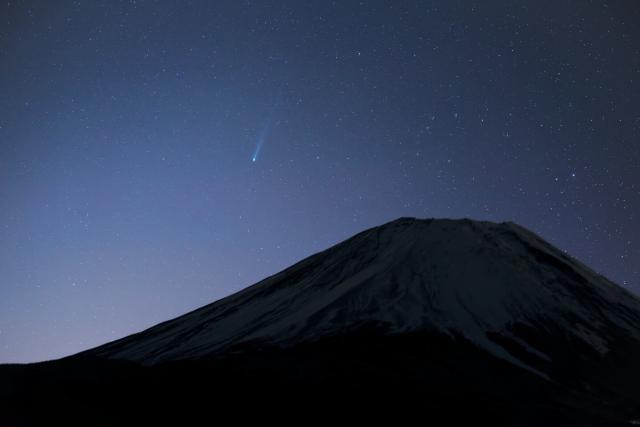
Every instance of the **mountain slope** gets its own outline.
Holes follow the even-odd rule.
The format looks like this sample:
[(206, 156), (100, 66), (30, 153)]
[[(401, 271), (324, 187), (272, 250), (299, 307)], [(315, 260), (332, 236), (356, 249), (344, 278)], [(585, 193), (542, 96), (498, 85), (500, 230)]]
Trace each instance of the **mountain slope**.
[(403, 218), (368, 230), (311, 257), (240, 292), (142, 332), (58, 361), (24, 366), (0, 366), (0, 402), (7, 402), (14, 411), (0, 412), (0, 422), (12, 415), (10, 425), (48, 425), (51, 419), (82, 424), (100, 414), (101, 425), (182, 424), (210, 416), (210, 407), (239, 419), (257, 415), (279, 421), (284, 414), (349, 415), (376, 421), (383, 411), (391, 412), (396, 423), (401, 415), (423, 417), (431, 425), (465, 425), (481, 423), (497, 426), (628, 426), (640, 418), (640, 300), (518, 225), (464, 220), (423, 220)]
[(93, 350), (90, 354), (151, 364), (172, 360), (207, 358), (247, 344), (285, 347), (345, 333), (365, 325), (374, 326), (383, 334), (426, 330), (464, 337), (494, 355), (547, 377), (548, 373), (538, 367), (551, 361), (555, 348), (544, 348), (550, 334), (565, 345), (582, 345), (601, 356), (608, 353), (619, 336), (637, 340), (640, 336), (640, 300), (556, 249), (532, 233), (512, 223), (502, 223), (403, 218), (359, 234), (241, 292), (143, 332)]

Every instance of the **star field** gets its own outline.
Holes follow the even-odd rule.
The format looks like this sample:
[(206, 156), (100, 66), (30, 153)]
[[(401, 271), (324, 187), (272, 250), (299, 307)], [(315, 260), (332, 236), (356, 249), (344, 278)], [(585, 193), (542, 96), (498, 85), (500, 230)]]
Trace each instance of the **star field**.
[(0, 4), (0, 324), (0, 362), (34, 361), (67, 355), (137, 331), (232, 293), (352, 234), (400, 216), (469, 218), (521, 223), (632, 292), (640, 292), (640, 5), (635, 1), (311, 1), (11, 1)]

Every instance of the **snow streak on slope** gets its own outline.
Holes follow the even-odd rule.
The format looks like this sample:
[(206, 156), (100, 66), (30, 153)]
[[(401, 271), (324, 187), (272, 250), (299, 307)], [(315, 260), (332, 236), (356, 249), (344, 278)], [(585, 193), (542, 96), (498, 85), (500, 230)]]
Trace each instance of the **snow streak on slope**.
[(492, 336), (507, 337), (538, 359), (550, 360), (552, 356), (545, 353), (534, 340), (516, 333), (515, 326), (525, 326), (549, 334), (556, 334), (560, 340), (579, 340), (600, 354), (608, 353), (612, 330), (639, 340), (640, 302), (634, 296), (556, 249), (529, 231), (512, 223), (499, 224), (466, 220), (421, 220), (403, 218), (362, 233), (231, 296), (140, 333), (92, 350), (91, 354), (152, 364), (172, 360), (205, 358), (247, 343), (286, 347), (352, 331), (364, 325), (375, 325), (381, 333), (399, 333), (415, 331), (435, 331), (453, 336), (462, 336), (495, 355), (527, 369), (537, 370), (502, 347)]

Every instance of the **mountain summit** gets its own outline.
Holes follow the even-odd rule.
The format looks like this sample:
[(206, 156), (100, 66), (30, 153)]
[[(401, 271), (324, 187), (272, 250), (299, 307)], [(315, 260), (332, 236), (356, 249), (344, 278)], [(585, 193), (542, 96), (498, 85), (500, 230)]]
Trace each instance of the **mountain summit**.
[(552, 373), (544, 367), (552, 363), (557, 352), (578, 346), (591, 353), (605, 357), (621, 339), (640, 340), (640, 301), (630, 293), (566, 255), (531, 232), (513, 223), (497, 223), (466, 220), (425, 220), (403, 218), (370, 229), (307, 259), (242, 291), (175, 319), (89, 352), (93, 355), (152, 364), (174, 360), (199, 359), (255, 347), (288, 347), (356, 332), (363, 327), (384, 334), (399, 334), (418, 331), (433, 332), (466, 339), (497, 357), (547, 377)]
[(402, 395), (405, 403), (417, 398), (433, 412), (432, 419), (444, 421), (464, 406), (465, 422), (481, 420), (498, 425), (538, 425), (553, 419), (552, 425), (630, 425), (640, 412), (640, 368), (640, 300), (516, 223), (402, 218), (360, 233), (242, 291), (144, 331), (41, 367), (37, 379), (13, 372), (11, 379), (23, 387), (60, 388), (60, 371), (70, 378), (62, 382), (66, 401), (78, 399), (90, 408), (100, 405), (86, 396), (85, 389), (110, 390), (106, 403), (113, 406), (113, 397), (134, 390), (154, 406), (159, 400), (183, 414), (186, 407), (193, 411), (193, 402), (228, 401), (233, 389), (246, 400), (263, 403), (272, 399), (311, 397), (341, 396), (366, 401), (386, 395), (385, 404)]

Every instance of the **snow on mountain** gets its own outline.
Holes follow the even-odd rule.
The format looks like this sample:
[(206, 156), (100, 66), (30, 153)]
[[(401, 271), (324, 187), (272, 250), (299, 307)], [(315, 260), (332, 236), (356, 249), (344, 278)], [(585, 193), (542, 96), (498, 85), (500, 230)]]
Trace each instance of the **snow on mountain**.
[[(581, 343), (604, 356), (619, 337), (640, 342), (640, 300), (552, 246), (533, 233), (513, 223), (496, 223), (465, 220), (425, 220), (402, 218), (368, 230), (303, 261), (242, 291), (142, 332), (91, 350), (87, 354), (152, 364), (168, 361), (205, 358), (239, 349), (244, 344), (286, 347), (322, 339), (373, 325), (382, 333), (389, 334), (417, 331), (433, 331), (464, 338), (500, 358), (546, 377), (536, 361), (550, 362), (560, 350), (540, 344), (551, 339), (560, 343)], [(522, 349), (526, 356), (513, 351), (513, 345)]]

